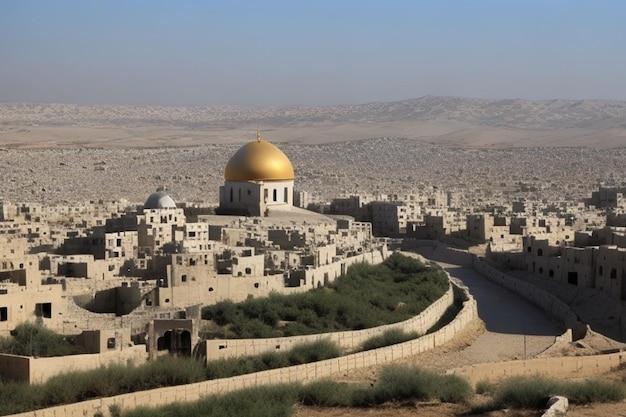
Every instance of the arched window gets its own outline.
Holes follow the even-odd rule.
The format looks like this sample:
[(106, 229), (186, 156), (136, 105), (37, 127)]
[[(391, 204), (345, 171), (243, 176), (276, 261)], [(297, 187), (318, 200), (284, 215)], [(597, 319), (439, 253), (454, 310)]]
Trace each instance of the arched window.
[(288, 187), (285, 187), (284, 190), (284, 202), (288, 203), (286, 202), (290, 201), (288, 199)]
[(540, 247), (537, 252), (537, 254), (539, 257), (543, 256), (543, 251)]
[(273, 201), (276, 201), (274, 202), (278, 201), (277, 198), (277, 189), (274, 189), (273, 192)]

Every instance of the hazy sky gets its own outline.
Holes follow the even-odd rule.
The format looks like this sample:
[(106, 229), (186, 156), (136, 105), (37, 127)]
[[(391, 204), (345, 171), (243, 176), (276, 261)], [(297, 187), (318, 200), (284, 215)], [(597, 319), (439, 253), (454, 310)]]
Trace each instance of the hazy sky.
[(489, 98), (566, 99), (592, 98), (626, 100), (626, 1), (522, 0), (518, 1), (430, 0), (385, 1), (353, 0), (248, 0), (162, 1), (154, 0), (98, 1), (0, 0), (0, 102), (22, 101), (90, 104), (183, 105), (238, 104), (269, 105), (328, 105), (400, 100), (428, 95), (445, 95)]

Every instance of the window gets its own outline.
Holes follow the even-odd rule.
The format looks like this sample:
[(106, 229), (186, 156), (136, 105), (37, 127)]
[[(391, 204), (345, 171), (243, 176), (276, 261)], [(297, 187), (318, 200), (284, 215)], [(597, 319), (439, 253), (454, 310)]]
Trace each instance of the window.
[(7, 321), (8, 319), (8, 307), (0, 307), (0, 321)]
[(288, 187), (284, 187), (284, 202), (288, 202)]
[(273, 192), (273, 201), (275, 201), (276, 203), (277, 199), (277, 189), (274, 189)]
[(568, 284), (577, 285), (578, 285), (578, 276), (577, 272), (568, 272)]
[(540, 249), (538, 249), (537, 254), (540, 258), (541, 257), (543, 256), (543, 251), (540, 247)]
[(599, 276), (602, 276), (603, 274), (603, 266), (599, 266), (598, 273)]
[(209, 287), (208, 291), (210, 292), (214, 291), (214, 288), (213, 287)]
[(184, 274), (181, 276), (181, 281), (184, 282), (188, 281), (187, 280), (187, 276), (188, 275)]
[(37, 303), (35, 307), (35, 313), (37, 317), (50, 318), (52, 317), (52, 310), (51, 303)]
[(610, 278), (612, 279), (616, 279), (617, 277), (617, 272), (615, 268), (613, 268), (612, 270), (611, 268)]
[(251, 272), (251, 268), (247, 267), (249, 268), (245, 268), (245, 273), (247, 274), (251, 274), (252, 270)]
[(254, 288), (259, 288), (259, 283), (254, 283)]
[(107, 341), (107, 349), (115, 349), (116, 345), (116, 339), (114, 338), (108, 338)]

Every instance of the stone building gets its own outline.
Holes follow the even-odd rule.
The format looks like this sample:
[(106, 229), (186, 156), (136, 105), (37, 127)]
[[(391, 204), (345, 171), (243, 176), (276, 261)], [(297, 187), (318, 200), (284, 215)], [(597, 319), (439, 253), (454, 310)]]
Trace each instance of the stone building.
[(220, 187), (220, 197), (219, 214), (226, 214), (258, 216), (266, 215), (269, 210), (289, 210), (293, 205), (294, 170), (290, 161), (282, 151), (272, 144), (261, 139), (259, 131), (257, 134), (257, 140), (244, 145), (231, 157), (224, 170), (224, 185)]

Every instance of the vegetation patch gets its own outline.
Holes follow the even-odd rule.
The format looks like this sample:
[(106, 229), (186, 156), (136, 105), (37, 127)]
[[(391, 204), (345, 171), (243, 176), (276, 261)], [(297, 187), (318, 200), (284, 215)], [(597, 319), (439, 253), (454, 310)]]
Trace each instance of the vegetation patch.
[(387, 346), (389, 346), (415, 339), (420, 337), (419, 333), (415, 332), (405, 332), (401, 329), (389, 329), (382, 333), (381, 335), (372, 337), (363, 342), (362, 349), (364, 351), (371, 350)]
[(30, 385), (26, 383), (6, 381), (0, 382), (0, 415), (13, 414), (64, 404), (74, 403), (90, 399), (110, 396), (168, 386), (187, 384), (200, 381), (206, 379), (204, 366), (196, 360), (171, 357), (167, 356), (155, 361), (136, 367), (132, 367), (121, 365), (113, 365), (90, 371), (74, 372), (58, 375), (41, 384)]
[(382, 263), (377, 265), (362, 263), (352, 265), (347, 272), (326, 287), (314, 289), (305, 293), (285, 295), (275, 293), (263, 298), (247, 300), (241, 303), (225, 301), (203, 308), (202, 319), (214, 321), (221, 329), (213, 335), (222, 338), (265, 338), (364, 329), (406, 320), (419, 314), (447, 291), (449, 287), (447, 276), (443, 270), (435, 265), (425, 265), (416, 259), (395, 253)]
[(477, 390), (490, 396), (491, 400), (473, 409), (477, 411), (494, 410), (503, 408), (526, 409), (540, 409), (545, 407), (547, 398), (557, 395), (565, 396), (572, 404), (585, 404), (599, 402), (618, 402), (626, 399), (626, 384), (615, 381), (609, 381), (593, 379), (582, 381), (565, 381), (537, 376), (531, 377), (512, 377), (496, 385), (481, 383)]
[(222, 395), (209, 396), (199, 401), (190, 403), (177, 403), (157, 408), (140, 407), (123, 413), (123, 417), (169, 417), (174, 416), (197, 417), (288, 417), (294, 414), (294, 406), (298, 398), (299, 384), (282, 384), (271, 386), (264, 386), (240, 390)]
[(206, 368), (203, 363), (195, 359), (166, 356), (140, 366), (132, 367), (121, 365), (112, 365), (89, 371), (73, 372), (55, 376), (44, 383), (31, 385), (22, 382), (0, 381), (0, 415), (14, 414), (64, 404), (169, 386), (188, 384), (210, 379), (227, 377), (317, 361), (340, 356), (341, 352), (337, 345), (327, 340), (298, 345), (287, 351), (278, 353), (274, 352), (254, 356), (208, 362)]
[(123, 417), (164, 416), (184, 415), (189, 417), (222, 416), (231, 417), (266, 416), (293, 416), (294, 406), (298, 403), (310, 406), (331, 407), (369, 407), (392, 401), (421, 400), (433, 400), (438, 399), (445, 402), (464, 402), (471, 393), (471, 388), (464, 379), (456, 376), (442, 375), (413, 368), (403, 368), (392, 366), (383, 370), (380, 380), (370, 388), (356, 384), (336, 382), (328, 379), (317, 381), (304, 385), (296, 384), (268, 386), (247, 389), (220, 396), (212, 396), (195, 403), (178, 404), (157, 408), (141, 408), (123, 413)]
[(341, 350), (336, 344), (326, 340), (322, 340), (315, 342), (297, 345), (288, 351), (284, 352), (269, 352), (258, 355), (217, 360), (208, 362), (206, 370), (208, 379), (224, 378), (244, 374), (314, 362), (341, 356)]
[(82, 353), (74, 345), (72, 340), (56, 333), (44, 327), (42, 324), (25, 322), (20, 324), (11, 332), (11, 336), (7, 337), (0, 337), (0, 352), (16, 355), (25, 356), (49, 357), (56, 356), (62, 356)]

